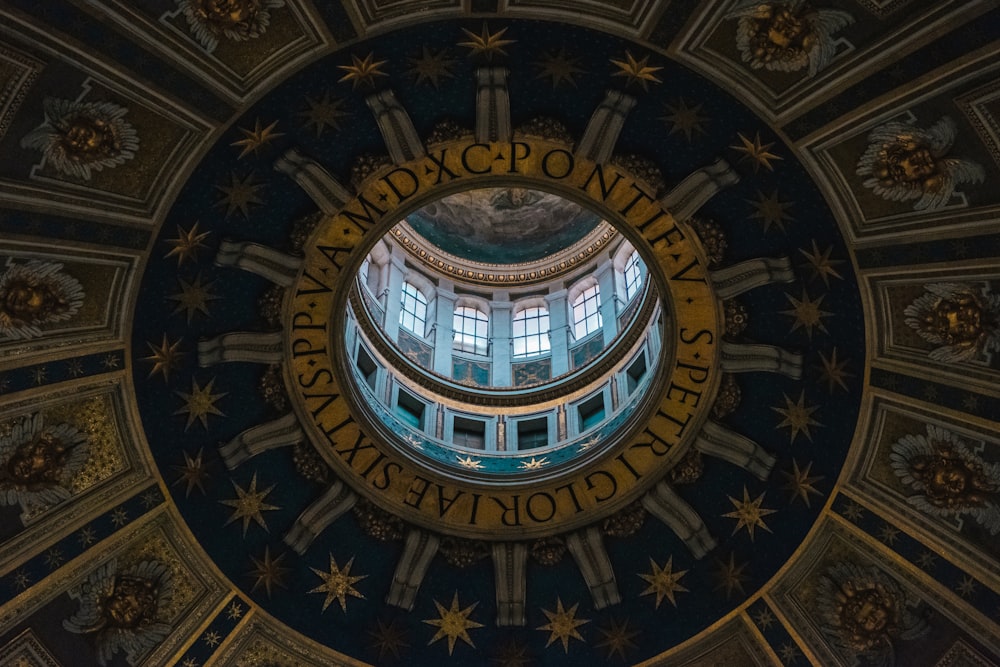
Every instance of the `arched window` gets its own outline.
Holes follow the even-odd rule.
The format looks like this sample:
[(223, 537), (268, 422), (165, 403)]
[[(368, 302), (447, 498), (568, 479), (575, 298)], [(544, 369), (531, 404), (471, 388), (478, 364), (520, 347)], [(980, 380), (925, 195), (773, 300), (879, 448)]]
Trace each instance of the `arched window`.
[(572, 304), (572, 309), (574, 328), (575, 339), (580, 339), (602, 327), (602, 320), (600, 312), (600, 293), (599, 286), (595, 283), (578, 294)]
[(633, 250), (626, 262), (623, 273), (625, 287), (626, 301), (630, 301), (641, 289), (643, 282), (644, 265), (637, 251)]
[(406, 329), (422, 337), (425, 333), (427, 308), (427, 299), (419, 289), (409, 282), (404, 282), (402, 288), (400, 320), (400, 325)]
[(486, 314), (477, 308), (466, 306), (455, 307), (453, 320), (454, 340), (454, 350), (479, 354), (486, 354), (488, 343), (488, 318)]
[(359, 271), (359, 277), (362, 284), (370, 288), (370, 281), (371, 259), (370, 255), (367, 255), (363, 261)]
[(535, 306), (522, 309), (515, 314), (512, 323), (513, 357), (525, 357), (544, 353), (550, 351), (549, 328), (549, 313), (547, 307)]

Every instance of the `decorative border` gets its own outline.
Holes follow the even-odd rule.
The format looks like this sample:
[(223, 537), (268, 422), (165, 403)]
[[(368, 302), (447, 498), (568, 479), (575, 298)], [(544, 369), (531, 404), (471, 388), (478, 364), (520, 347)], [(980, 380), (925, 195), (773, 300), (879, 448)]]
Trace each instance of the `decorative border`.
[(463, 259), (436, 249), (430, 250), (433, 246), (403, 221), (390, 230), (395, 241), (417, 259), (459, 282), (496, 287), (504, 286), (521, 287), (555, 279), (588, 262), (593, 256), (607, 247), (618, 235), (618, 231), (605, 222), (575, 244), (561, 252), (553, 258), (547, 258), (541, 261), (521, 264), (482, 264)]

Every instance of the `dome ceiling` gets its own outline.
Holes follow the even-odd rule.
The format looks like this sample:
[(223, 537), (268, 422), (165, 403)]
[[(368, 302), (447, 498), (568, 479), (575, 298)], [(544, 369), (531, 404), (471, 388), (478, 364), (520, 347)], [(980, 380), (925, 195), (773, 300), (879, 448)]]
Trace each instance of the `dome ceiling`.
[(407, 223), (431, 244), (452, 255), (485, 264), (518, 264), (539, 260), (569, 247), (591, 232), (601, 220), (598, 216), (557, 195), (524, 188), (482, 188), (449, 195), (430, 203), (406, 217)]
[[(49, 8), (15, 1), (0, 29), (0, 230), (0, 588), (0, 665), (655, 664), (987, 665), (998, 663), (1000, 456), (996, 354), (1000, 349), (996, 214), (998, 70), (989, 29), (1000, 17), (987, 3), (722, 3), (488, 2), (233, 2), (227, 15), (198, 0)], [(626, 437), (573, 469), (547, 474), (544, 457), (523, 457), (527, 473), (506, 488), (477, 488), (474, 469), (449, 481), (393, 455), (340, 394), (344, 366), (336, 351), (349, 284), (372, 244), (401, 219), (447, 253), (485, 263), (528, 263), (577, 243), (606, 218), (640, 250), (668, 306), (662, 366)]]

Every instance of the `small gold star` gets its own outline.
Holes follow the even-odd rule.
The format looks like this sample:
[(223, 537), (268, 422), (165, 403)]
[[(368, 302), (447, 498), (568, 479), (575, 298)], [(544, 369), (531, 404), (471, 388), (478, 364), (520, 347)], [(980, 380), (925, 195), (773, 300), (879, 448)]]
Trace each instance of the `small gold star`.
[(977, 582), (970, 576), (965, 576), (960, 583), (956, 587), (956, 591), (964, 598), (972, 597), (975, 593), (977, 588)]
[(757, 498), (751, 501), (745, 485), (742, 502), (730, 496), (728, 496), (735, 510), (721, 516), (738, 520), (732, 534), (735, 535), (741, 527), (745, 527), (749, 535), (751, 541), (753, 541), (755, 528), (759, 527), (769, 532), (774, 532), (763, 522), (763, 517), (777, 512), (776, 510), (761, 507), (766, 492), (762, 492)]
[(117, 369), (120, 363), (120, 358), (115, 354), (108, 354), (103, 358), (101, 363), (103, 367), (108, 370)]
[(120, 528), (129, 522), (129, 520), (125, 509), (121, 507), (114, 509), (111, 517), (112, 523), (115, 527)]
[(716, 560), (717, 568), (714, 574), (718, 583), (713, 590), (718, 590), (725, 589), (727, 600), (731, 597), (733, 591), (738, 590), (741, 594), (745, 594), (744, 584), (749, 576), (743, 573), (748, 563), (736, 565), (734, 554), (731, 552), (728, 564)]
[(183, 667), (198, 667), (198, 661), (193, 657), (189, 657), (182, 663)]
[(324, 613), (334, 599), (339, 601), (342, 611), (346, 612), (348, 596), (365, 599), (364, 595), (354, 588), (355, 583), (367, 577), (369, 575), (349, 575), (354, 560), (353, 556), (341, 571), (331, 553), (329, 557), (329, 572), (311, 568), (313, 572), (323, 580), (323, 584), (309, 591), (311, 593), (327, 593), (322, 609)]
[(283, 136), (283, 133), (278, 133), (274, 131), (278, 121), (274, 121), (269, 126), (262, 128), (261, 119), (257, 118), (253, 129), (237, 128), (244, 134), (243, 138), (231, 143), (231, 146), (243, 148), (237, 159), (241, 159), (247, 155), (252, 153), (256, 155), (258, 151), (278, 137)]
[(84, 374), (84, 370), (80, 359), (72, 359), (67, 362), (67, 371), (71, 376), (75, 378), (80, 376)]
[(425, 82), (438, 90), (440, 83), (443, 78), (454, 78), (452, 71), (456, 61), (449, 57), (447, 49), (434, 50), (423, 44), (420, 57), (412, 57), (408, 59), (411, 66), (407, 73), (415, 79), (415, 86)]
[(542, 58), (534, 63), (539, 71), (535, 78), (539, 79), (550, 78), (553, 89), (558, 88), (563, 82), (576, 88), (575, 76), (585, 71), (578, 67), (579, 58), (567, 55), (565, 47), (560, 47), (558, 51), (547, 51)]
[(822, 497), (824, 494), (815, 488), (814, 484), (819, 481), (823, 480), (824, 476), (809, 476), (813, 462), (809, 462), (804, 469), (800, 469), (797, 463), (797, 460), (793, 459), (793, 468), (791, 472), (784, 471), (780, 471), (782, 476), (786, 477), (787, 483), (781, 488), (788, 491), (790, 495), (789, 503), (793, 503), (797, 499), (801, 498), (807, 507), (810, 507), (810, 494), (816, 495)]
[(550, 462), (545, 457), (537, 458), (533, 457), (528, 461), (524, 461), (520, 462), (519, 468), (523, 470), (539, 470)]
[(618, 68), (612, 75), (627, 78), (626, 86), (634, 84), (641, 86), (644, 91), (648, 91), (648, 83), (663, 83), (655, 74), (663, 67), (648, 66), (649, 55), (644, 56), (641, 60), (636, 60), (628, 50), (625, 60), (611, 58), (610, 62)]
[(378, 650), (380, 663), (390, 654), (396, 660), (401, 659), (403, 651), (411, 646), (406, 640), (405, 629), (398, 624), (397, 619), (394, 619), (387, 624), (380, 617), (377, 621), (377, 627), (374, 631), (369, 629), (368, 633), (372, 638), (373, 647)]
[(198, 232), (199, 222), (195, 223), (188, 231), (177, 225), (177, 237), (165, 241), (172, 247), (163, 258), (177, 257), (179, 267), (189, 260), (196, 262), (198, 250), (206, 248), (204, 241), (212, 231)]
[(33, 383), (37, 386), (44, 384), (47, 380), (47, 370), (44, 366), (31, 370), (31, 375)]
[(756, 209), (750, 217), (762, 220), (765, 235), (773, 225), (784, 231), (786, 222), (794, 219), (786, 213), (786, 209), (792, 206), (794, 202), (780, 202), (778, 193), (776, 189), (769, 196), (765, 196), (762, 192), (758, 191), (758, 197), (756, 201), (746, 200)]
[(679, 98), (673, 105), (665, 104), (666, 115), (659, 118), (670, 125), (669, 135), (679, 132), (683, 132), (687, 141), (690, 142), (694, 134), (706, 134), (704, 125), (710, 120), (700, 114), (703, 105), (699, 104), (689, 108), (684, 98)]
[(758, 131), (753, 141), (745, 137), (742, 133), (738, 133), (738, 137), (741, 143), (740, 145), (732, 145), (729, 147), (741, 153), (740, 161), (750, 159), (754, 165), (754, 172), (756, 173), (761, 165), (769, 171), (774, 171), (770, 160), (783, 160), (783, 158), (774, 153), (770, 152), (770, 148), (774, 145), (774, 141), (763, 145)]
[(386, 60), (375, 61), (373, 52), (369, 52), (364, 59), (360, 59), (356, 56), (352, 54), (352, 65), (340, 65), (337, 67), (347, 73), (339, 79), (339, 82), (352, 82), (352, 89), (356, 90), (359, 86), (364, 85), (375, 86), (375, 78), (380, 76), (385, 77), (389, 75), (381, 69), (383, 65), (388, 64)]
[(879, 535), (880, 540), (890, 546), (894, 545), (898, 539), (900, 531), (890, 524), (886, 523), (881, 529)]
[(791, 332), (804, 328), (810, 341), (813, 333), (813, 329), (817, 328), (824, 333), (829, 333), (821, 318), (833, 316), (830, 312), (822, 310), (820, 307), (826, 295), (821, 295), (815, 300), (811, 299), (803, 286), (801, 300), (797, 299), (786, 292), (785, 296), (794, 308), (780, 312), (793, 318)]
[(206, 633), (203, 637), (203, 639), (208, 646), (213, 648), (219, 644), (221, 640), (221, 637), (217, 631), (211, 631)]
[(175, 368), (183, 354), (178, 348), (182, 339), (178, 339), (175, 343), (170, 343), (166, 334), (164, 332), (161, 345), (158, 347), (151, 342), (146, 343), (153, 355), (143, 358), (144, 361), (148, 361), (153, 363), (153, 367), (147, 378), (152, 378), (158, 373), (162, 374), (164, 381), (169, 383), (169, 375), (171, 370)]
[(780, 649), (780, 653), (783, 664), (787, 665), (795, 662), (801, 654), (797, 647), (788, 643), (784, 643)]
[(921, 569), (928, 570), (935, 567), (938, 559), (936, 555), (928, 551), (925, 551), (916, 559), (916, 563)]
[(428, 646), (443, 638), (448, 638), (448, 654), (452, 655), (456, 641), (460, 639), (474, 649), (475, 647), (467, 630), (484, 627), (482, 624), (468, 618), (477, 606), (478, 602), (473, 603), (464, 609), (460, 607), (457, 590), (454, 594), (450, 608), (446, 609), (438, 601), (433, 600), (440, 618), (422, 620), (426, 624), (438, 627), (437, 632), (428, 643)]
[(174, 414), (187, 414), (186, 432), (197, 418), (206, 430), (208, 430), (208, 415), (226, 416), (214, 403), (228, 394), (228, 392), (217, 394), (212, 393), (215, 377), (204, 387), (200, 387), (196, 379), (192, 377), (192, 389), (190, 393), (177, 391), (173, 392), (185, 401), (185, 405), (174, 412)]
[(19, 590), (24, 590), (28, 588), (31, 583), (31, 579), (29, 575), (22, 570), (17, 570), (13, 576), (13, 580), (15, 587)]
[(480, 460), (475, 460), (470, 456), (464, 457), (458, 456), (457, 459), (458, 464), (466, 468), (473, 470), (479, 470), (483, 468), (483, 465)]
[(604, 640), (594, 645), (599, 648), (606, 648), (608, 652), (607, 658), (610, 659), (613, 655), (618, 654), (624, 661), (627, 658), (626, 651), (635, 649), (637, 646), (633, 639), (641, 633), (637, 630), (633, 631), (628, 630), (629, 620), (627, 619), (619, 623), (616, 619), (612, 618), (609, 622), (610, 624), (607, 629), (598, 627), (598, 631), (604, 636)]
[(656, 593), (655, 607), (657, 610), (664, 598), (668, 599), (673, 606), (677, 607), (675, 592), (688, 592), (690, 590), (677, 582), (688, 572), (687, 570), (672, 572), (672, 554), (661, 569), (652, 558), (649, 559), (653, 571), (649, 574), (639, 574), (637, 575), (651, 585), (639, 595), (643, 596)]
[(568, 647), (571, 637), (583, 641), (583, 637), (576, 628), (589, 622), (589, 619), (576, 619), (575, 615), (580, 603), (575, 604), (568, 610), (564, 609), (561, 599), (557, 595), (557, 608), (555, 612), (544, 609), (542, 611), (550, 622), (536, 629), (550, 632), (546, 647), (558, 640), (562, 642), (565, 652), (568, 653)]
[(833, 250), (833, 245), (829, 246), (821, 253), (818, 247), (815, 239), (812, 239), (812, 252), (800, 248), (799, 252), (806, 258), (808, 262), (805, 266), (811, 271), (810, 282), (818, 278), (822, 279), (825, 284), (828, 288), (830, 276), (842, 280), (843, 278), (834, 267), (842, 263), (846, 260), (835, 259), (831, 259), (830, 256)]
[(846, 366), (850, 360), (838, 361), (837, 356), (837, 348), (833, 347), (831, 354), (831, 358), (827, 359), (821, 350), (819, 353), (822, 365), (820, 369), (821, 379), (827, 383), (830, 394), (833, 394), (836, 386), (839, 386), (846, 391), (849, 391), (845, 381), (848, 378), (854, 377), (855, 375), (846, 371)]
[(180, 474), (173, 484), (175, 485), (182, 482), (186, 483), (185, 497), (189, 497), (191, 490), (196, 486), (204, 495), (205, 491), (203, 483), (208, 477), (205, 464), (203, 462), (203, 448), (198, 451), (197, 455), (193, 458), (184, 450), (183, 454), (185, 461), (185, 465), (172, 465), (171, 467)]
[(755, 623), (763, 630), (768, 630), (775, 621), (775, 617), (770, 609), (764, 606), (754, 617)]
[(458, 46), (470, 48), (470, 56), (484, 57), (486, 61), (492, 61), (494, 55), (507, 55), (503, 47), (515, 43), (517, 40), (502, 39), (508, 28), (504, 28), (494, 33), (490, 32), (487, 24), (484, 21), (480, 36), (464, 28), (462, 30), (470, 40), (459, 42)]
[(527, 667), (532, 663), (532, 659), (528, 652), (528, 648), (523, 641), (518, 641), (512, 638), (502, 644), (498, 650), (491, 659), (491, 663), (500, 667)]
[(82, 547), (86, 548), (92, 545), (96, 540), (96, 533), (92, 526), (86, 526), (79, 531), (78, 535), (78, 539)]
[(859, 521), (864, 516), (864, 508), (852, 500), (845, 508), (843, 512), (844, 517), (855, 522)]
[(57, 569), (65, 560), (61, 550), (54, 547), (49, 549), (48, 549), (45, 555), (45, 561), (47, 566), (51, 569)]
[(242, 607), (239, 603), (234, 600), (231, 604), (227, 610), (227, 618), (231, 620), (237, 620), (242, 618), (244, 611)]
[(284, 578), (290, 570), (280, 565), (287, 554), (282, 554), (272, 559), (269, 549), (266, 545), (263, 559), (258, 559), (252, 556), (250, 557), (254, 567), (247, 575), (256, 578), (251, 591), (252, 592), (262, 585), (269, 599), (272, 595), (272, 588), (276, 586), (286, 588)]
[(157, 489), (150, 489), (141, 496), (141, 501), (145, 509), (149, 509), (159, 503), (161, 499), (161, 497)]
[(823, 426), (812, 418), (812, 415), (820, 406), (805, 406), (803, 389), (797, 402), (792, 402), (787, 395), (782, 394), (786, 403), (785, 407), (772, 407), (771, 409), (786, 417), (775, 428), (781, 428), (786, 427), (790, 428), (790, 442), (794, 443), (795, 439), (800, 432), (804, 434), (807, 439), (812, 441), (810, 426)]
[(179, 277), (178, 282), (181, 289), (181, 293), (171, 294), (167, 298), (178, 303), (172, 314), (178, 314), (185, 310), (188, 325), (191, 321), (193, 316), (197, 312), (203, 313), (206, 317), (210, 316), (208, 303), (219, 298), (210, 291), (215, 283), (202, 284), (200, 273), (190, 283)]
[(318, 101), (306, 96), (306, 103), (309, 108), (298, 113), (299, 117), (303, 119), (305, 127), (314, 126), (318, 139), (328, 127), (335, 131), (340, 130), (342, 119), (349, 117), (350, 113), (342, 109), (344, 103), (342, 99), (331, 97), (330, 91), (325, 91), (322, 98)]
[(266, 531), (269, 531), (261, 512), (281, 509), (276, 506), (264, 502), (265, 497), (273, 490), (274, 484), (263, 491), (257, 491), (257, 473), (255, 472), (252, 477), (249, 487), (245, 490), (238, 485), (235, 480), (230, 480), (237, 493), (237, 498), (218, 501), (222, 504), (235, 509), (224, 525), (228, 525), (238, 519), (242, 519), (242, 533), (245, 538), (251, 519)]
[(238, 210), (245, 219), (249, 219), (249, 209), (251, 205), (258, 205), (263, 203), (258, 194), (258, 190), (264, 187), (264, 183), (255, 182), (255, 173), (251, 172), (242, 180), (235, 172), (230, 172), (230, 185), (214, 185), (216, 189), (223, 193), (223, 197), (216, 202), (216, 206), (225, 206), (227, 210), (225, 215), (227, 219)]

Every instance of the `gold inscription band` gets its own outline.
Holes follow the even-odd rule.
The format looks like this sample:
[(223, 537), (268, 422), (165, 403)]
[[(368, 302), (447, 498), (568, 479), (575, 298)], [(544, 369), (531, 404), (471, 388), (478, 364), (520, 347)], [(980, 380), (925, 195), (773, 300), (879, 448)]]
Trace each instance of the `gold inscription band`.
[[(573, 155), (565, 145), (527, 138), (509, 143), (452, 142), (435, 146), (425, 158), (385, 170), (369, 179), (352, 202), (320, 225), (307, 248), (299, 278), (286, 299), (286, 348), (291, 395), (304, 428), (342, 479), (362, 495), (405, 520), (441, 532), (487, 539), (510, 539), (578, 528), (635, 500), (677, 463), (700, 430), (719, 382), (720, 305), (713, 292), (701, 250), (640, 181), (615, 166), (596, 164)], [(564, 474), (529, 482), (466, 479), (404, 455), (397, 446), (372, 438), (363, 417), (351, 409), (350, 388), (342, 341), (347, 297), (357, 267), (376, 239), (417, 206), (456, 190), (499, 184), (543, 189), (571, 197), (597, 211), (630, 237), (646, 260), (651, 280), (656, 280), (668, 319), (662, 349), (667, 361), (648, 390), (657, 396), (636, 418), (629, 437)]]

